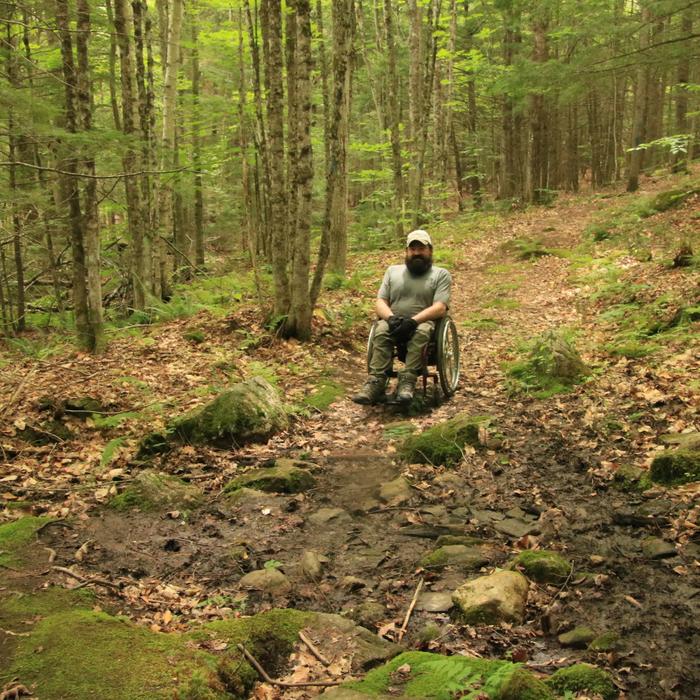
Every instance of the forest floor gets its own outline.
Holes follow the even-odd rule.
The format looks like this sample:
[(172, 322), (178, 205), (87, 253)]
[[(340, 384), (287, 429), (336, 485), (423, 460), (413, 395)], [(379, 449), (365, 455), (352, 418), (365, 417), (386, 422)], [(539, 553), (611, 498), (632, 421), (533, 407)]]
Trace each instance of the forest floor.
[[(655, 194), (678, 187), (681, 177), (646, 180), (642, 193), (562, 196), (551, 207), (460, 217), (434, 228), (436, 259), (453, 273), (452, 313), (460, 331), (462, 370), (458, 393), (435, 409), (406, 412), (391, 406), (361, 407), (347, 398), (364, 379), (364, 342), (372, 301), (384, 265), (401, 260), (402, 251), (357, 253), (347, 282), (327, 291), (313, 345), (276, 339), (261, 326), (254, 303), (244, 295), (226, 317), (203, 310), (193, 316), (115, 333), (107, 352), (96, 358), (60, 347), (49, 353), (50, 339), (34, 336), (25, 355), (14, 349), (3, 353), (0, 440), (4, 456), (0, 484), (4, 522), (25, 514), (58, 517), (66, 526), (44, 527), (38, 535), (43, 561), (29, 570), (4, 567), (0, 591), (92, 582), (100, 606), (158, 632), (181, 632), (200, 622), (280, 607), (342, 613), (395, 642), (420, 578), (426, 592), (452, 592), (467, 576), (457, 568), (422, 570), (419, 559), (435, 548), (434, 538), (447, 532), (479, 535), (493, 544), (493, 565), (504, 565), (517, 552), (538, 547), (559, 550), (573, 565), (564, 585), (532, 585), (524, 624), (470, 627), (457, 623), (447, 611), (414, 610), (402, 643), (409, 648), (517, 661), (538, 672), (550, 672), (582, 659), (611, 670), (623, 698), (698, 698), (700, 631), (700, 489), (697, 484), (632, 493), (615, 487), (615, 472), (624, 464), (647, 468), (666, 435), (700, 431), (700, 342), (697, 319), (682, 325), (670, 323), (679, 311), (700, 306), (699, 266), (674, 267), (669, 263), (684, 233), (700, 249), (700, 195), (662, 213), (647, 209)], [(204, 403), (225, 385), (257, 373), (273, 381), (298, 409), (291, 428), (265, 443), (226, 450), (186, 445), (156, 459), (155, 467), (199, 486), (207, 503), (190, 514), (113, 510), (108, 502), (142, 467), (134, 458), (139, 439), (185, 410)], [(506, 372), (507, 363), (523, 357), (522, 343), (550, 329), (567, 329), (593, 373), (566, 393), (524, 392)], [(397, 457), (401, 439), (462, 412), (491, 417), (479, 448), (467, 449), (456, 468), (406, 463)], [(243, 470), (283, 456), (315, 463), (316, 487), (300, 495), (274, 495), (229, 506), (221, 499), (224, 484)], [(46, 425), (46, 401), (89, 396), (102, 407), (89, 418), (65, 415), (60, 419), (72, 434), (44, 445), (28, 444), (26, 429)], [(293, 583), (290, 591), (275, 597), (240, 590), (241, 575), (264, 566), (281, 569)], [(604, 653), (561, 646), (556, 635), (579, 625), (617, 634), (619, 642)], [(321, 673), (345, 678), (350, 670), (325, 639), (320, 649), (335, 662), (330, 671), (299, 650), (290, 661), (287, 678), (299, 680)], [(301, 558), (310, 549), (325, 558), (323, 578), (313, 584), (302, 576)], [(287, 690), (261, 683), (253, 697), (313, 697), (321, 689)], [(411, 488), (393, 501), (379, 496), (381, 486), (403, 474)], [(668, 545), (659, 559), (641, 544), (652, 535)], [(530, 526), (509, 534), (501, 524), (507, 520)]]

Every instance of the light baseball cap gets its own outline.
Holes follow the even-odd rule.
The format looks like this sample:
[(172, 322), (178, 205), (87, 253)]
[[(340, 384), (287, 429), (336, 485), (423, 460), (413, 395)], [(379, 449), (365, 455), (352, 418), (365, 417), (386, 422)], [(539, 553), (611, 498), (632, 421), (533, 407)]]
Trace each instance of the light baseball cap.
[(406, 246), (409, 247), (412, 242), (416, 241), (421, 243), (425, 245), (432, 246), (432, 242), (429, 234), (424, 230), (415, 230), (408, 234), (406, 241)]

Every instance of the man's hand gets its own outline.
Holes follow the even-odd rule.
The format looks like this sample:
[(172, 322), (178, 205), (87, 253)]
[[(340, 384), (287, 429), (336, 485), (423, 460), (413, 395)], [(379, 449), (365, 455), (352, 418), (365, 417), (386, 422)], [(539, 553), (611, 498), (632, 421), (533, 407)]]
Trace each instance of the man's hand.
[(393, 337), (397, 330), (401, 326), (403, 319), (404, 321), (403, 317), (392, 315), (387, 320), (390, 335)]
[(407, 343), (416, 331), (418, 324), (413, 318), (402, 318), (400, 324), (392, 334), (391, 334), (397, 344)]

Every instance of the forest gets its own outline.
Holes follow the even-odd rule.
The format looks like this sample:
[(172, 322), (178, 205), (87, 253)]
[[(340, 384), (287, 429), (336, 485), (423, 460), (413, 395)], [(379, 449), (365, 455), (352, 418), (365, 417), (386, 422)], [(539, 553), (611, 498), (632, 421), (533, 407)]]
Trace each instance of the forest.
[[(0, 700), (162, 700), (428, 698), (432, 700), (682, 700), (696, 696), (700, 675), (700, 244), (700, 2), (688, 0), (136, 0), (0, 0)], [(377, 290), (389, 265), (409, 272), (413, 232), (429, 242), (431, 269), (451, 273), (451, 298), (414, 376), (394, 357), (374, 401), (355, 401), (363, 381), (372, 380), (375, 332)], [(396, 400), (406, 375), (416, 387), (403, 402)]]

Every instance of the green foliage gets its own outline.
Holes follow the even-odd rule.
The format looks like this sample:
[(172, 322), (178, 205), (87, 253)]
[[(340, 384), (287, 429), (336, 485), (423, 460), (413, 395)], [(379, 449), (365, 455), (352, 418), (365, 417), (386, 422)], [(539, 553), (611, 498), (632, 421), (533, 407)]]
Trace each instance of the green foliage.
[(609, 674), (602, 670), (589, 664), (582, 663), (557, 670), (545, 683), (557, 693), (561, 695), (568, 691), (577, 693), (583, 691), (600, 695), (605, 700), (615, 700), (619, 695)]
[(126, 438), (123, 436), (112, 439), (108, 442), (102, 452), (100, 460), (100, 467), (104, 469), (113, 461), (119, 449), (125, 440)]
[(0, 565), (12, 567), (22, 562), (27, 553), (28, 548), (36, 539), (36, 534), (40, 527), (50, 521), (49, 517), (32, 517), (28, 516), (0, 525)]
[(60, 355), (64, 354), (69, 347), (58, 338), (42, 338), (34, 339), (27, 337), (9, 337), (5, 339), (6, 345), (11, 352), (37, 360), (43, 360)]
[(283, 566), (282, 562), (274, 559), (264, 561), (263, 568), (269, 570), (277, 570)]
[(198, 329), (192, 329), (185, 332), (183, 336), (186, 340), (190, 341), (195, 344), (200, 344), (204, 342), (206, 338), (205, 334), (202, 330)]
[(303, 404), (319, 411), (324, 411), (334, 402), (344, 394), (344, 390), (342, 386), (330, 380), (322, 380), (312, 392), (303, 398)]

